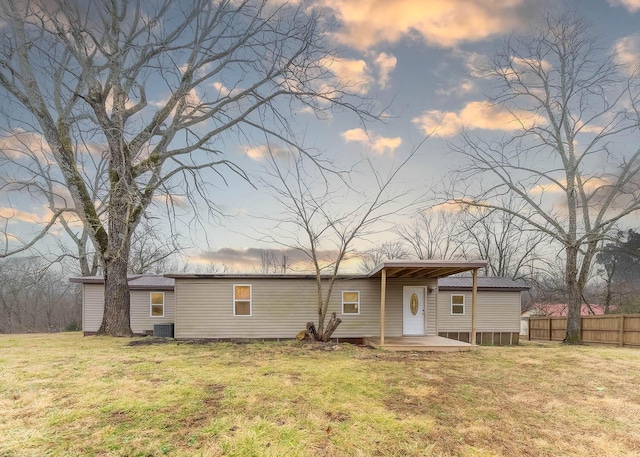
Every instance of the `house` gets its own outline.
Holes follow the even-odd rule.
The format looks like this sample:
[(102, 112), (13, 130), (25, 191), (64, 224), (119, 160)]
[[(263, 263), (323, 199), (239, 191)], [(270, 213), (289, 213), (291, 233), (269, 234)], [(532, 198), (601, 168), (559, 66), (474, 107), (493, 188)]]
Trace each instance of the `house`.
[[(478, 343), (493, 344), (517, 344), (519, 331), (520, 293), (527, 286), (500, 278), (477, 278), (477, 293), (473, 294), (473, 278), (446, 278), (451, 275), (477, 270), (485, 266), (486, 261), (389, 261), (380, 265), (367, 274), (340, 275), (335, 282), (328, 313), (334, 312), (343, 320), (332, 337), (339, 339), (363, 341), (376, 346), (390, 347), (407, 343), (407, 337), (431, 337), (431, 341), (440, 341), (442, 337), (471, 342), (474, 327)], [(231, 339), (267, 339), (292, 338), (311, 321), (317, 321), (317, 293), (315, 276), (298, 274), (170, 274), (163, 276), (132, 276), (129, 281), (131, 292), (131, 327), (138, 334), (152, 333), (155, 323), (175, 323), (174, 336), (178, 338)], [(86, 334), (96, 332), (100, 325), (104, 303), (104, 280), (97, 277), (79, 277), (70, 281), (83, 284), (83, 328)]]

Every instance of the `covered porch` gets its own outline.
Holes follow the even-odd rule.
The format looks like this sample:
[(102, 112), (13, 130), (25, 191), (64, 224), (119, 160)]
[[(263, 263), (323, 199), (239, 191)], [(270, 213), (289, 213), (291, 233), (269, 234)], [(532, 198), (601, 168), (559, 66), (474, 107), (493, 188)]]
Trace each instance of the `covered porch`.
[[(411, 351), (415, 350), (430, 351), (460, 351), (469, 350), (475, 347), (477, 291), (477, 277), (478, 269), (485, 267), (487, 262), (483, 260), (467, 261), (417, 260), (419, 261), (385, 261), (372, 270), (368, 277), (380, 278), (380, 336), (366, 338), (365, 342), (377, 348), (400, 351), (404, 350)], [(418, 330), (408, 327), (409, 322), (403, 322), (402, 336), (398, 335), (399, 331), (397, 327), (390, 337), (385, 335), (385, 319), (387, 295), (387, 279), (402, 280), (431, 280), (469, 271), (472, 271), (471, 324), (468, 330), (471, 336), (470, 343), (462, 342), (438, 336), (436, 332), (436, 327), (432, 327), (430, 331), (425, 331), (418, 319)], [(414, 302), (415, 297), (411, 297), (410, 311), (413, 316), (409, 315), (407, 310), (403, 311), (410, 319), (416, 320), (420, 311), (425, 315), (424, 306), (421, 302), (426, 303), (427, 288), (424, 288), (424, 298)], [(433, 292), (433, 288), (429, 287), (427, 292)], [(437, 326), (437, 315), (435, 319)]]
[(392, 351), (414, 351), (437, 352), (454, 352), (469, 351), (477, 347), (477, 346), (464, 342), (438, 336), (425, 336), (421, 337), (386, 337), (384, 341), (384, 345), (381, 345), (379, 337), (374, 337), (364, 338), (364, 343), (375, 348), (380, 348)]

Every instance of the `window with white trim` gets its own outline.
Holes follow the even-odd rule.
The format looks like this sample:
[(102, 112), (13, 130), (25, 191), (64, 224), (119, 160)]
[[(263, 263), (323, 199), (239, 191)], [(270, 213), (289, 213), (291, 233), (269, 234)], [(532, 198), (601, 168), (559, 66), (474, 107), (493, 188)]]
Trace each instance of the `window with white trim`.
[(251, 285), (242, 284), (238, 284), (233, 286), (233, 312), (234, 316), (252, 316), (252, 294)]
[(451, 315), (465, 315), (465, 294), (451, 294)]
[(360, 314), (360, 291), (342, 291), (342, 314)]
[(164, 304), (165, 296), (164, 292), (150, 292), (150, 317), (164, 317)]

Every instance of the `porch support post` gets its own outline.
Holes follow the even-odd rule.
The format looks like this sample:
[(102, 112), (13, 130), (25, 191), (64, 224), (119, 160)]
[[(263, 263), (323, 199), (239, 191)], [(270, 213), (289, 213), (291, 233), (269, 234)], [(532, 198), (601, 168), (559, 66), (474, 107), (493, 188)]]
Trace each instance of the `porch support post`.
[(386, 293), (386, 285), (387, 271), (383, 267), (381, 274), (381, 303), (380, 301), (381, 306), (380, 325), (381, 325), (380, 332), (380, 346), (382, 347), (384, 344), (385, 317)]
[(472, 296), (472, 304), (471, 327), (471, 336), (470, 340), (471, 344), (476, 345), (476, 316), (477, 294), (477, 274), (478, 270), (473, 268)]

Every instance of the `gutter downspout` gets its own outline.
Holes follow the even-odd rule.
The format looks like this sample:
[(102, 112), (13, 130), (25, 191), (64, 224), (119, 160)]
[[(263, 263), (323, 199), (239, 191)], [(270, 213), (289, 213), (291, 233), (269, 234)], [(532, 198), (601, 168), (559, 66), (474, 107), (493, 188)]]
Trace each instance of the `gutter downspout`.
[(471, 336), (470, 341), (472, 345), (476, 345), (476, 316), (477, 294), (477, 274), (478, 270), (474, 268), (473, 273), (472, 298), (472, 305), (471, 328)]
[(386, 292), (386, 287), (387, 271), (383, 267), (381, 274), (381, 299), (380, 303), (381, 305), (380, 326), (381, 324), (380, 333), (380, 346), (382, 347), (384, 344), (385, 319)]

